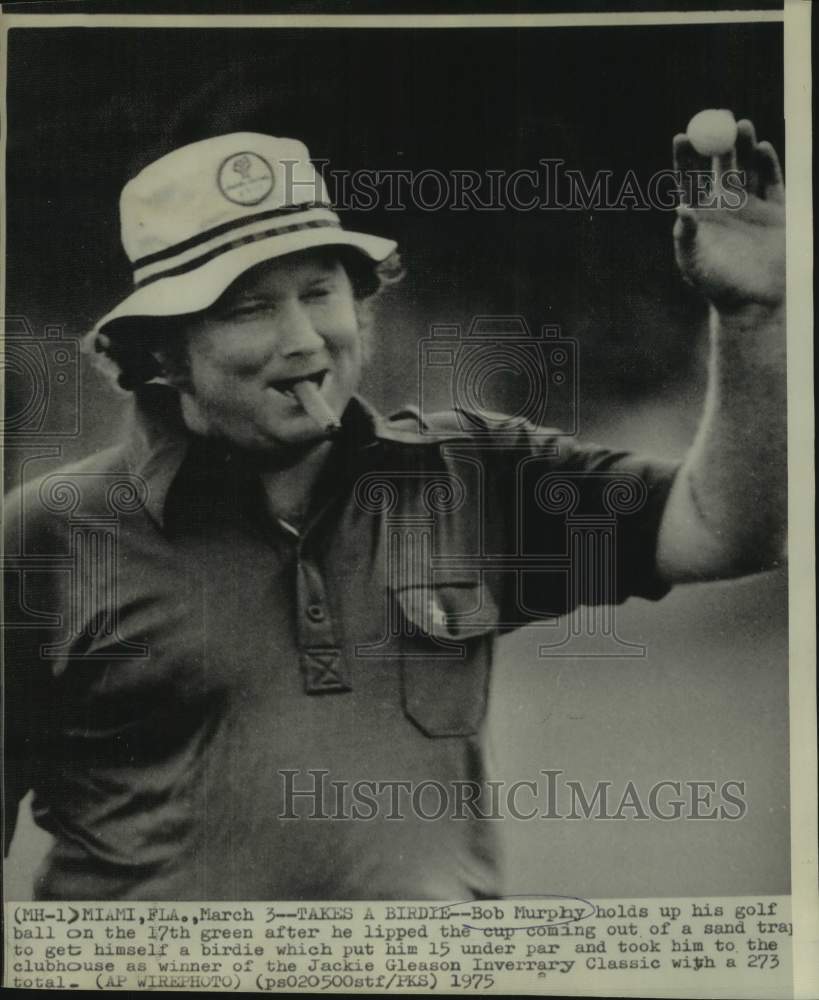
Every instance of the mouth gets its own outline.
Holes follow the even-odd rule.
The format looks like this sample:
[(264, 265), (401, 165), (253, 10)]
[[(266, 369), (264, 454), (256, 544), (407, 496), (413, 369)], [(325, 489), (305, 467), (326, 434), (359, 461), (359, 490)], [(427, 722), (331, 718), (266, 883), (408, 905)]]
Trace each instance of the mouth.
[(269, 387), (272, 388), (287, 398), (295, 401), (297, 398), (293, 391), (293, 386), (302, 381), (309, 381), (315, 384), (320, 390), (328, 373), (328, 369), (322, 369), (314, 372), (302, 374), (291, 378), (276, 380), (269, 383)]

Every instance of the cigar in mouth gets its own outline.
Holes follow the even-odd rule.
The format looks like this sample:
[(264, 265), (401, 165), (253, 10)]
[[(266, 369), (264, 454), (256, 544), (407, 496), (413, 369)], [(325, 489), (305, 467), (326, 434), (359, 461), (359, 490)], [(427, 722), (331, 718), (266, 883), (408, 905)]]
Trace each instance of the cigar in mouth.
[(340, 421), (325, 400), (316, 384), (312, 381), (305, 379), (295, 383), (292, 387), (292, 391), (305, 411), (322, 430), (327, 435), (336, 435), (341, 429)]

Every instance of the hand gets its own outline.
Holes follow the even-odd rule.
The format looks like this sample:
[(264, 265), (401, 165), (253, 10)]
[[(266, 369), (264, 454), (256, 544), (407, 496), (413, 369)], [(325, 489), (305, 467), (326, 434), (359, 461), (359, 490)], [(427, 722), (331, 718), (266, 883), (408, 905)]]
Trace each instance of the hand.
[[(683, 203), (677, 209), (678, 216), (674, 229), (675, 255), (684, 279), (702, 292), (720, 313), (729, 314), (754, 305), (777, 307), (785, 301), (785, 193), (778, 156), (769, 142), (757, 142), (753, 124), (744, 119), (739, 121), (735, 151), (715, 160), (720, 177), (726, 170), (735, 169), (744, 172), (744, 190), (748, 198), (741, 207), (698, 207)], [(674, 137), (674, 167), (681, 172), (709, 170), (712, 165), (708, 158), (697, 153), (685, 134)], [(713, 193), (719, 202), (720, 188), (717, 184)], [(735, 185), (731, 194), (735, 202), (739, 195)]]

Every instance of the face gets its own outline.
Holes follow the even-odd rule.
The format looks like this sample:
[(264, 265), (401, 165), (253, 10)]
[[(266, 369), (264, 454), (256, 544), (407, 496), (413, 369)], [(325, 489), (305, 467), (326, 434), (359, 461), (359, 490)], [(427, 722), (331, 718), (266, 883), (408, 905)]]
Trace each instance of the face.
[(308, 415), (289, 387), (304, 377), (314, 381), (327, 405), (339, 418), (359, 383), (362, 365), (362, 338), (351, 284), (343, 265), (331, 255), (314, 250), (286, 256), (258, 266), (236, 281), (211, 308), (187, 328), (189, 371), (182, 386), (183, 412), (190, 427), (200, 433), (225, 438), (242, 447), (271, 452), (309, 446), (324, 438), (324, 430)]

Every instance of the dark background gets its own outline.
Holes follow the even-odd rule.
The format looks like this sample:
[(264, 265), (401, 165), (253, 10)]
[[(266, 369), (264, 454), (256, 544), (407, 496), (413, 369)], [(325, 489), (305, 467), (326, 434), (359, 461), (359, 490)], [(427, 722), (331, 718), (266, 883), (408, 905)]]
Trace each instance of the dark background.
[[(729, 107), (784, 153), (781, 25), (736, 25), (567, 29), (239, 30), (60, 28), (10, 30), (8, 86), (6, 314), (26, 317), (35, 333), (54, 323), (76, 338), (129, 290), (129, 271), (118, 241), (117, 202), (122, 184), (147, 162), (185, 142), (228, 131), (251, 130), (300, 138), (334, 169), (533, 169), (541, 157), (558, 157), (590, 179), (596, 170), (633, 171), (642, 182), (671, 163), (671, 138), (702, 107)], [(618, 617), (620, 634), (649, 648), (644, 660), (538, 660), (542, 629), (528, 628), (503, 641), (495, 682), (492, 720), (499, 776), (533, 778), (540, 768), (563, 768), (569, 778), (636, 782), (646, 793), (653, 779), (745, 780), (749, 815), (739, 823), (509, 823), (510, 892), (553, 892), (597, 896), (786, 892), (788, 887), (786, 598), (784, 573), (732, 583), (680, 588), (658, 606), (632, 600)], [(380, 408), (391, 409), (417, 397), (417, 343), (433, 323), (468, 323), (476, 314), (523, 314), (534, 329), (548, 321), (579, 341), (581, 435), (669, 456), (682, 455), (695, 427), (704, 383), (705, 305), (677, 276), (671, 241), (671, 211), (430, 212), (362, 212), (345, 223), (398, 239), (409, 274), (383, 301), (376, 353), (364, 391)], [(111, 442), (123, 404), (84, 363), (77, 381), (83, 391), (78, 436), (60, 441), (60, 454), (35, 462), (36, 473)], [(62, 388), (50, 397), (49, 427), (70, 424), (75, 396)], [(7, 371), (7, 407), (17, 413), (30, 391), (25, 372)], [(6, 450), (6, 486), (16, 482), (22, 450)], [(23, 879), (36, 841), (30, 838), (14, 876)], [(514, 399), (515, 384), (495, 386), (500, 403)]]

